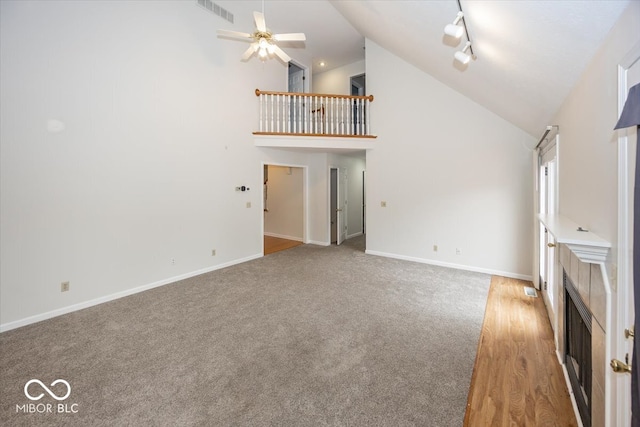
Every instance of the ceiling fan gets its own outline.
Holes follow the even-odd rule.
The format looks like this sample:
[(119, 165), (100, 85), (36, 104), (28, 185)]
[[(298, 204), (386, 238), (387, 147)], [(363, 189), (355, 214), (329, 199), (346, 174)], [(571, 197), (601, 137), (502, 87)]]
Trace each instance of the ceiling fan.
[(256, 52), (259, 58), (264, 61), (274, 54), (284, 62), (288, 63), (291, 59), (275, 42), (302, 41), (306, 40), (304, 33), (273, 34), (266, 26), (265, 21), (264, 14), (257, 11), (253, 12), (256, 29), (252, 34), (220, 29), (217, 31), (220, 36), (243, 40), (252, 42), (242, 56), (242, 60), (246, 61), (252, 57)]

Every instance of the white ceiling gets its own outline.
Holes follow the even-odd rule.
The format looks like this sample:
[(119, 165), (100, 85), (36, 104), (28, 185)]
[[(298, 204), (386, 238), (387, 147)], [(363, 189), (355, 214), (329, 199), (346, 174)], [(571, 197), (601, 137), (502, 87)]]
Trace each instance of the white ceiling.
[[(417, 1), (395, 0), (362, 1), (352, 0), (282, 0), (265, 2), (265, 13), (269, 26), (276, 32), (304, 32), (308, 38), (304, 48), (314, 61), (314, 72), (319, 72), (317, 62), (325, 60), (329, 69), (364, 59), (364, 36), (534, 136), (540, 136), (549, 122), (612, 27), (631, 0), (517, 0), (460, 0), (477, 59), (464, 68), (453, 61), (453, 53), (464, 46), (465, 38), (457, 44), (443, 34), (443, 27), (454, 20), (458, 9), (457, 0), (427, 0)], [(296, 51), (286, 49), (291, 55)]]

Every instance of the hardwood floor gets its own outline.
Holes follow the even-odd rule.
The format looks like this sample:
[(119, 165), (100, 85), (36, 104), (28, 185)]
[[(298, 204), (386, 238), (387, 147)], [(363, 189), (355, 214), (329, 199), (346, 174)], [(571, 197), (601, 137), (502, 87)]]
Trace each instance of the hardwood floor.
[(484, 426), (578, 426), (562, 370), (555, 353), (554, 337), (542, 298), (527, 297), (524, 293), (524, 286), (533, 286), (530, 282), (494, 276), (491, 283), (482, 331), (469, 393), (464, 425), (469, 427)]
[(264, 235), (264, 255), (271, 254), (280, 251), (292, 248), (303, 244), (302, 242)]

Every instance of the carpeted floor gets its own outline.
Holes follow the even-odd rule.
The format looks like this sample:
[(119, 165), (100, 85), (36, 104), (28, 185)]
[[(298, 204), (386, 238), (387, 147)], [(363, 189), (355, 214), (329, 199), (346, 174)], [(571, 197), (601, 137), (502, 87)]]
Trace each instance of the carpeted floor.
[[(461, 426), (490, 282), (487, 275), (365, 255), (363, 237), (351, 239), (339, 247), (302, 246), (5, 333), (0, 334), (0, 425), (131, 426), (163, 425), (242, 426)], [(39, 384), (31, 384), (27, 390), (32, 397), (44, 392), (41, 400), (30, 401), (23, 388), (30, 379), (40, 379), (57, 397), (65, 395), (65, 384), (50, 385), (56, 378), (68, 381), (72, 394), (58, 402)], [(28, 414), (31, 403), (36, 412)]]

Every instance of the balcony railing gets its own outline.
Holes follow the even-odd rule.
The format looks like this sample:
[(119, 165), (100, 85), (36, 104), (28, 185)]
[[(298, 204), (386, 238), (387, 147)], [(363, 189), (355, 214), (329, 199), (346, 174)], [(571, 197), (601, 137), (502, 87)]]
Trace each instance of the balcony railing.
[(372, 95), (366, 96), (356, 96), (321, 94), (277, 92), (261, 91), (257, 88), (255, 92), (259, 99), (260, 104), (259, 121), (259, 131), (253, 133), (257, 135), (283, 135), (306, 136), (337, 137), (376, 138), (371, 133), (370, 128), (369, 105), (374, 99)]

